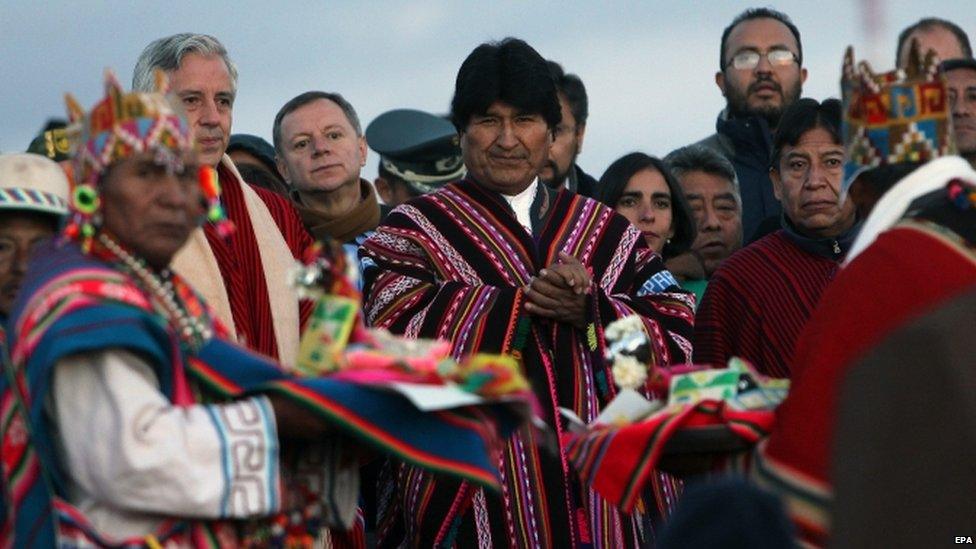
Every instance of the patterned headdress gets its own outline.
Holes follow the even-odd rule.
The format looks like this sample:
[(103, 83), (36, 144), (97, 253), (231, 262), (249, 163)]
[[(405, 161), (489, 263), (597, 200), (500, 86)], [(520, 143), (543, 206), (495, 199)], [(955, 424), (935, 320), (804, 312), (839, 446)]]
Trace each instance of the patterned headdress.
[[(156, 162), (174, 171), (182, 170), (182, 153), (193, 148), (193, 142), (189, 127), (184, 117), (176, 111), (164, 95), (167, 87), (165, 73), (156, 71), (156, 93), (125, 93), (112, 71), (105, 71), (105, 97), (86, 114), (79, 104), (70, 94), (66, 94), (66, 102), (70, 121), (76, 141), (73, 145), (76, 184), (71, 196), (70, 207), (71, 219), (64, 229), (67, 236), (81, 241), (83, 250), (87, 251), (99, 223), (100, 199), (97, 190), (97, 184), (102, 174), (113, 164), (138, 153), (149, 152), (154, 154)], [(207, 166), (200, 169), (201, 189), (209, 205), (208, 219), (218, 225), (222, 234), (230, 229), (219, 201), (220, 191), (216, 175), (212, 167)]]
[(875, 74), (866, 61), (854, 64), (853, 48), (849, 46), (845, 54), (841, 84), (844, 107), (842, 125), (846, 160), (842, 193), (845, 194), (858, 174), (872, 168), (906, 162), (923, 162), (955, 153), (955, 147), (950, 110), (944, 75), (939, 69), (939, 61), (934, 51), (929, 51), (922, 59), (917, 43), (912, 41), (907, 66), (887, 73)]

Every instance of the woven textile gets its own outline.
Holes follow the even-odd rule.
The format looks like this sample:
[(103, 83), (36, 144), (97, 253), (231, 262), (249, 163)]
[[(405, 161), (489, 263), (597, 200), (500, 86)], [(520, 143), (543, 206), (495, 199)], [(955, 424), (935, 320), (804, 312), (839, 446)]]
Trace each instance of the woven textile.
[(737, 252), (727, 259), (711, 279), (697, 311), (695, 333), (695, 362), (719, 367), (725, 365), (732, 356), (738, 356), (751, 362), (761, 374), (774, 377), (789, 377), (795, 341), (826, 287), (838, 269), (838, 262), (804, 251), (780, 230)]
[(582, 479), (607, 500), (626, 512), (632, 511), (641, 492), (645, 487), (668, 442), (678, 430), (702, 427), (725, 426), (748, 443), (756, 443), (769, 432), (775, 419), (772, 411), (746, 411), (731, 409), (723, 401), (705, 400), (694, 404), (678, 406), (664, 413), (656, 414), (649, 419), (622, 427), (606, 427), (589, 430), (583, 435), (566, 435), (563, 440), (567, 455)]
[[(664, 292), (651, 291), (653, 277), (664, 269), (661, 258), (647, 249), (638, 231), (604, 205), (566, 191), (540, 191), (533, 206), (532, 234), (523, 227), (503, 197), (471, 181), (462, 181), (398, 207), (363, 245), (360, 253), (364, 267), (367, 322), (412, 337), (437, 337), (452, 341), (455, 355), (473, 352), (506, 353), (522, 357), (526, 376), (541, 404), (541, 415), (556, 432), (562, 432), (555, 408), (565, 406), (589, 422), (616, 393), (609, 367), (604, 362), (603, 326), (618, 317), (638, 313), (651, 340), (651, 364), (658, 366), (686, 362), (690, 356), (691, 296), (674, 287)], [(503, 483), (501, 497), (484, 493), (467, 484), (448, 483), (411, 468), (400, 470), (396, 495), (401, 510), (389, 514), (390, 522), (381, 525), (381, 536), (387, 544), (481, 546), (510, 544), (515, 547), (567, 547), (582, 543), (602, 547), (632, 546), (642, 542), (635, 518), (622, 516), (598, 495), (577, 485), (564, 454), (549, 455), (537, 434), (524, 429), (511, 439), (497, 467)], [(592, 273), (594, 284), (589, 303), (586, 330), (546, 321), (525, 313), (523, 288), (540, 270), (555, 261), (560, 251), (576, 257)]]
[[(76, 245), (69, 243), (39, 255), (11, 320), (12, 363), (8, 382), (0, 385), (0, 408), (4, 481), (10, 495), (2, 530), (5, 542), (19, 546), (53, 546), (55, 536), (90, 541), (92, 534), (81, 514), (64, 501), (65, 478), (44, 409), (53, 368), (60, 358), (90, 350), (118, 348), (138, 353), (152, 364), (162, 392), (177, 406), (193, 401), (192, 383), (211, 399), (227, 399), (254, 393), (275, 393), (291, 400), (335, 426), (337, 430), (414, 465), (481, 486), (498, 487), (494, 458), (501, 446), (501, 440), (515, 425), (516, 418), (505, 410), (489, 405), (423, 414), (400, 395), (358, 384), (324, 378), (294, 378), (260, 355), (245, 350), (217, 336), (191, 354), (177, 340), (176, 333), (151, 306), (152, 299), (126, 275), (93, 258), (81, 254)], [(163, 544), (168, 531), (175, 537), (202, 528), (212, 533), (227, 530), (218, 524), (178, 522), (157, 536)], [(218, 537), (215, 545), (232, 546), (235, 540)], [(192, 538), (192, 546), (207, 547), (204, 538)]]

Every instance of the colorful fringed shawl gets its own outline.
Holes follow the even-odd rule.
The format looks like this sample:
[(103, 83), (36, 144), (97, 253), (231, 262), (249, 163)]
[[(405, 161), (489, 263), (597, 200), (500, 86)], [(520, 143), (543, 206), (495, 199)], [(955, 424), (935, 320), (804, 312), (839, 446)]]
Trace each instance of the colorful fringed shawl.
[[(500, 352), (522, 357), (525, 372), (541, 404), (543, 418), (558, 434), (562, 433), (556, 407), (567, 407), (585, 420), (592, 420), (615, 394), (613, 379), (602, 357), (604, 350), (603, 325), (622, 316), (639, 313), (650, 336), (653, 366), (689, 361), (693, 298), (677, 288), (658, 255), (647, 249), (639, 232), (617, 214), (597, 202), (566, 191), (552, 192), (541, 186), (533, 208), (533, 235), (524, 229), (503, 197), (469, 180), (446, 186), (441, 191), (414, 200), (394, 210), (360, 250), (365, 280), (367, 323), (412, 337), (440, 337), (453, 342), (453, 353)], [(379, 527), (381, 543), (427, 546), (488, 547), (510, 545), (514, 547), (633, 546), (642, 542), (636, 518), (622, 515), (595, 493), (578, 485), (563, 453), (547, 450), (537, 434), (526, 429), (511, 438), (497, 467), (503, 483), (501, 497), (408, 467), (397, 472), (396, 500)], [(546, 266), (554, 262), (561, 251), (578, 258), (594, 277), (586, 331), (534, 317), (525, 312), (523, 287)]]
[[(489, 406), (467, 408), (435, 413), (422, 413), (397, 394), (325, 378), (295, 378), (261, 356), (216, 337), (191, 353), (178, 340), (173, 329), (152, 309), (150, 298), (126, 275), (103, 262), (82, 254), (72, 243), (40, 251), (30, 271), (10, 325), (12, 364), (0, 389), (0, 430), (7, 513), (0, 529), (1, 546), (53, 547), (58, 539), (66, 544), (100, 542), (82, 514), (63, 499), (66, 477), (57, 458), (49, 417), (44, 411), (52, 378), (52, 369), (59, 359), (80, 352), (113, 348), (126, 349), (143, 356), (153, 367), (163, 392), (176, 405), (191, 399), (188, 381), (195, 381), (208, 398), (231, 398), (250, 393), (279, 393), (336, 426), (340, 431), (417, 466), (481, 486), (498, 487), (493, 457), (516, 420), (507, 410)], [(167, 540), (195, 547), (226, 546), (236, 543), (231, 524), (168, 521), (155, 539), (165, 546)], [(150, 542), (140, 539), (120, 542), (119, 547), (141, 547)]]

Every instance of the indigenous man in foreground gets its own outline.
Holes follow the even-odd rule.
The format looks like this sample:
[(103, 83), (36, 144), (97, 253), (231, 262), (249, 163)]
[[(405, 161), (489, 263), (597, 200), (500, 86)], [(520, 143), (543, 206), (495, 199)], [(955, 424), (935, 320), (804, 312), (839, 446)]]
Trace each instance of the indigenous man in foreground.
[(0, 394), (5, 485), (10, 496), (0, 535), (22, 547), (176, 544), (180, 546), (229, 545), (238, 533), (217, 519), (269, 517), (288, 504), (279, 470), (279, 436), (321, 439), (327, 431), (325, 422), (280, 396), (250, 396), (222, 404), (198, 405), (188, 380), (204, 362), (224, 371), (223, 382), (234, 383), (234, 373), (281, 373), (277, 367), (225, 340), (226, 332), (186, 281), (169, 271), (169, 263), (210, 209), (220, 204), (216, 185), (200, 183), (188, 126), (160, 94), (125, 94), (111, 74), (106, 84), (107, 97), (87, 115), (69, 97), (69, 109), (83, 141), (75, 157), (76, 186), (63, 239), (38, 251), (10, 318), (10, 382)]
[[(455, 355), (479, 351), (507, 353), (521, 358), (541, 407), (541, 416), (558, 435), (562, 433), (557, 407), (569, 408), (585, 421), (593, 420), (617, 390), (604, 358), (603, 326), (617, 317), (637, 313), (653, 343), (651, 363), (660, 366), (689, 361), (692, 316), (690, 296), (680, 292), (658, 256), (646, 248), (642, 234), (610, 209), (566, 190), (553, 190), (538, 180), (561, 115), (558, 95), (544, 59), (523, 40), (510, 39), (477, 47), (460, 66), (452, 106), (452, 119), (459, 133), (468, 178), (399, 206), (362, 246), (368, 322), (411, 337), (440, 337), (452, 342)], [(564, 459), (543, 449), (538, 433), (523, 430), (511, 438), (498, 467), (504, 485), (501, 494), (490, 494), (468, 484), (437, 480), (417, 469), (405, 468), (398, 474), (394, 505), (383, 515), (379, 531), (381, 544), (397, 545), (479, 547), (510, 545), (514, 547), (634, 546), (643, 544), (636, 517), (622, 516), (600, 498), (574, 481)]]

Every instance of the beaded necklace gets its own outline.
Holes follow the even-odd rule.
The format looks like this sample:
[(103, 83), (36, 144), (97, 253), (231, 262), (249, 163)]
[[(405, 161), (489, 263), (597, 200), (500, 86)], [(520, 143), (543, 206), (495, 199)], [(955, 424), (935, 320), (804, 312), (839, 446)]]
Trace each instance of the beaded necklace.
[(105, 248), (99, 247), (103, 259), (114, 261), (128, 274), (132, 276), (140, 287), (152, 298), (153, 306), (159, 316), (176, 331), (184, 351), (194, 354), (214, 336), (212, 320), (206, 308), (186, 282), (181, 277), (174, 275), (168, 268), (156, 273), (141, 259), (134, 257), (106, 234), (100, 233), (97, 240)]
[(954, 178), (947, 186), (947, 191), (949, 199), (958, 209), (963, 210), (971, 209), (976, 207), (976, 189), (960, 180)]

